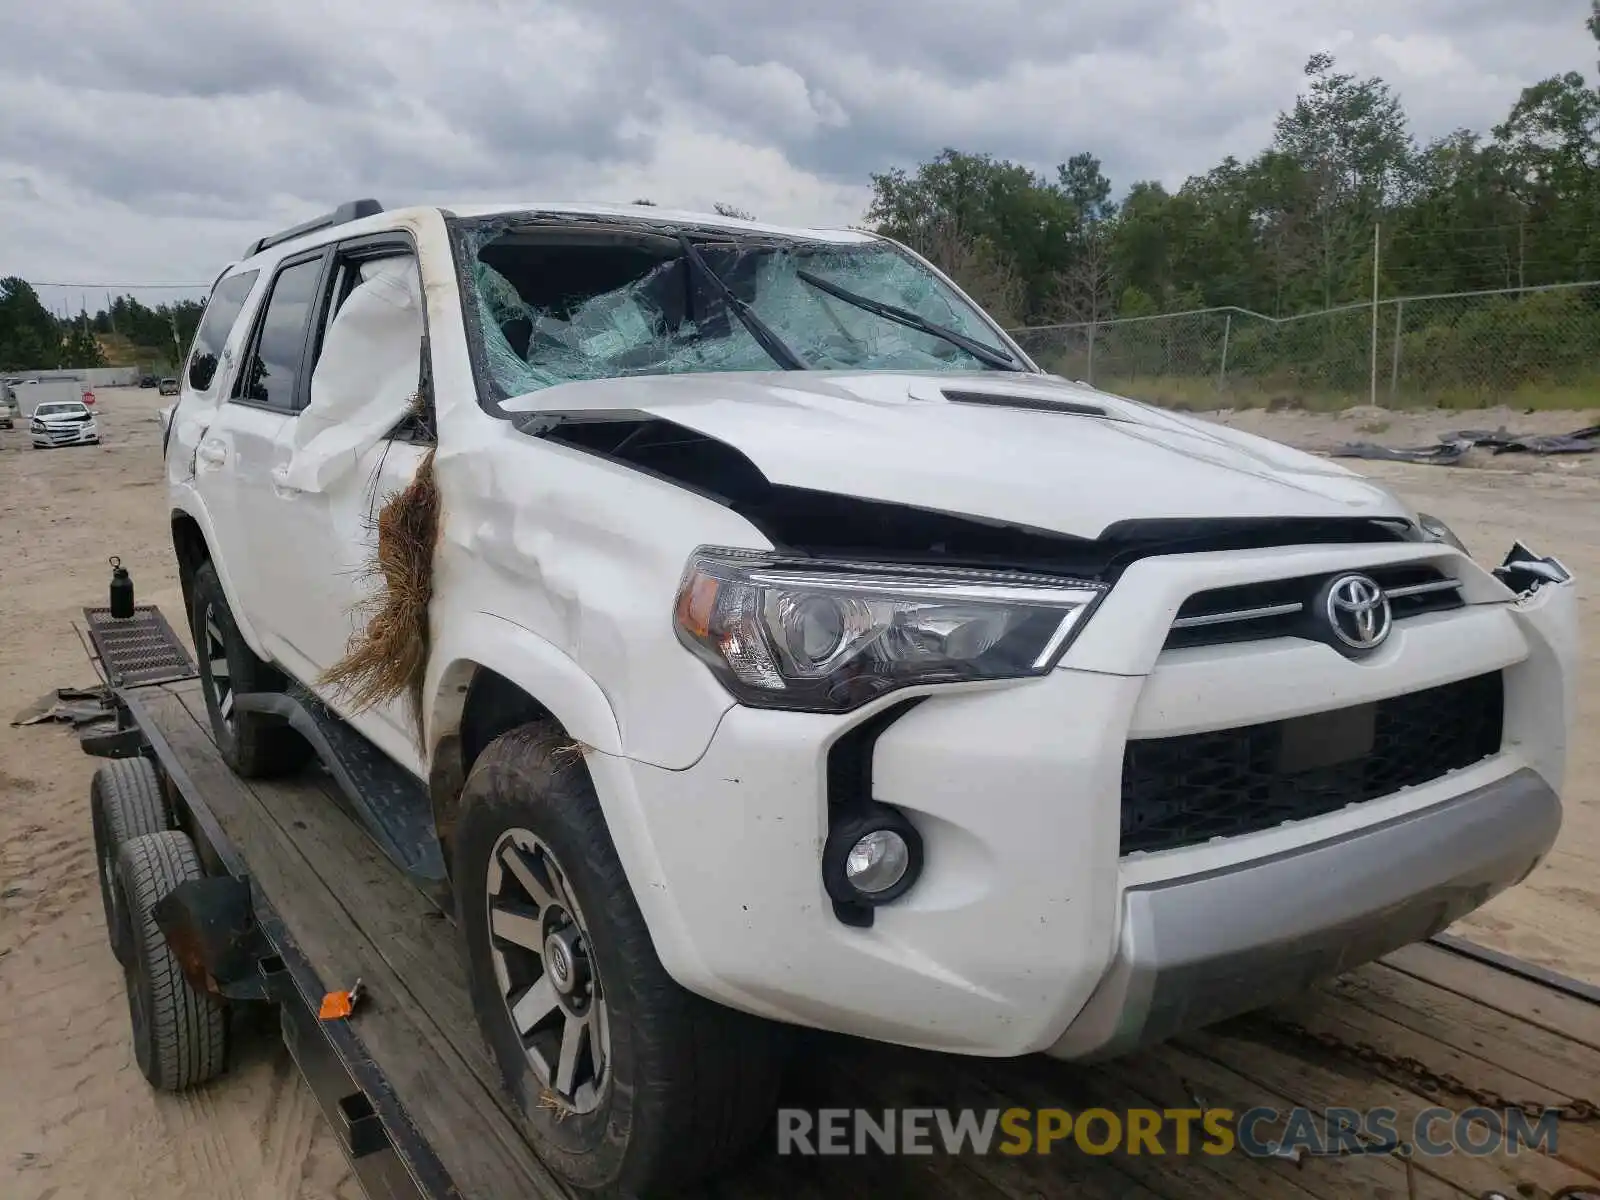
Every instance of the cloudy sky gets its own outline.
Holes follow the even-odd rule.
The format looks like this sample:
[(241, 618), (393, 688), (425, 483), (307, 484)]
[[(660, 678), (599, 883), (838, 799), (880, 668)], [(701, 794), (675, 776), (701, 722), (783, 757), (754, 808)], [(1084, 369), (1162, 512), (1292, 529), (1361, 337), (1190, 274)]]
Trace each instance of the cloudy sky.
[[(42, 281), (122, 283), (209, 280), (249, 239), (361, 195), (392, 205), (449, 200), (637, 199), (690, 208), (730, 201), (768, 220), (843, 224), (861, 217), (870, 172), (926, 159), (947, 144), (1025, 161), (1044, 171), (1081, 149), (1099, 154), (1119, 192), (1140, 177), (1175, 183), (1231, 153), (1246, 157), (1268, 141), (1275, 112), (1292, 102), (1308, 54), (1330, 49), (1344, 68), (1383, 75), (1400, 91), (1419, 137), (1494, 123), (1525, 84), (1564, 69), (1594, 74), (1595, 46), (1583, 26), (1589, 0), (891, 0), (279, 0), (228, 5), (205, 0), (0, 0), (0, 272)], [(42, 291), (54, 306), (79, 292)]]

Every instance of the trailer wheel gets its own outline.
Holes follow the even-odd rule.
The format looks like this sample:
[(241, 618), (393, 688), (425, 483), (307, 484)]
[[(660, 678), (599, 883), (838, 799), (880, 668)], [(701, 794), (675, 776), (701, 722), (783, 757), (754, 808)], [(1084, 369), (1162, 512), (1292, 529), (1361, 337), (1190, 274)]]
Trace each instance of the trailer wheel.
[(241, 637), (213, 563), (206, 561), (194, 574), (190, 619), (202, 688), (214, 738), (222, 757), (236, 773), (245, 778), (272, 778), (295, 772), (313, 756), (312, 747), (298, 732), (271, 714), (235, 711), (233, 703), (239, 693), (282, 691), (285, 683), (280, 673), (257, 657)]
[(221, 999), (192, 987), (151, 913), (155, 905), (180, 884), (204, 877), (195, 848), (185, 833), (169, 831), (138, 836), (122, 844), (117, 855), (117, 879), (124, 895), (130, 955), (124, 969), (135, 1054), (141, 1072), (152, 1086), (163, 1091), (180, 1091), (208, 1081), (225, 1070), (228, 1047), (227, 1012)]
[(116, 881), (117, 850), (131, 838), (172, 829), (175, 824), (169, 802), (154, 764), (143, 757), (110, 761), (97, 769), (91, 783), (90, 805), (104, 915), (110, 945), (119, 963), (128, 963), (128, 923), (122, 911), (125, 902)]
[(661, 964), (614, 847), (582, 759), (551, 725), (532, 724), (502, 735), (481, 752), (466, 783), (453, 849), (457, 920), (465, 938), (475, 1012), (530, 1139), (542, 1158), (575, 1188), (608, 1194), (653, 1195), (720, 1171), (748, 1149), (772, 1114), (788, 1041), (786, 1028), (714, 1004), (678, 986)]

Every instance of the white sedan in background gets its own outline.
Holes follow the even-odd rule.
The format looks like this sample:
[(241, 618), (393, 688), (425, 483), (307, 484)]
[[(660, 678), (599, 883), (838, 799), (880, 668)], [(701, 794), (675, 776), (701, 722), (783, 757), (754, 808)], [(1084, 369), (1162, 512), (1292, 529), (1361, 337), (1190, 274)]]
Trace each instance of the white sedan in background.
[(34, 408), (30, 421), (31, 445), (36, 448), (83, 444), (99, 444), (100, 436), (95, 416), (88, 406), (79, 400), (45, 401)]

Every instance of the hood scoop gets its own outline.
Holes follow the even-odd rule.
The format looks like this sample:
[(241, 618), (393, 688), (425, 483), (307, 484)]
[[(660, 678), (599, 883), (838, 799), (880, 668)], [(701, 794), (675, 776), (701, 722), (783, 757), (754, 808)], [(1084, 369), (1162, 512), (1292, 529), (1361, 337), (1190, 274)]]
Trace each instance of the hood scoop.
[(1015, 393), (946, 389), (940, 392), (948, 402), (955, 403), (1044, 412), (1051, 412), (1108, 419), (1110, 415), (1106, 409), (1095, 405)]

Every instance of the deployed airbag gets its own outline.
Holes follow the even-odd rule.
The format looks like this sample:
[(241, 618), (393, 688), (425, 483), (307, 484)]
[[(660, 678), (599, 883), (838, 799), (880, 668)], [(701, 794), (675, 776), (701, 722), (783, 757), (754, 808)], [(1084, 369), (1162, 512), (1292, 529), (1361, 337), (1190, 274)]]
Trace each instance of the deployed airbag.
[(355, 467), (364, 451), (383, 440), (410, 411), (419, 385), (421, 342), (424, 328), (420, 280), (415, 259), (408, 256), (375, 260), (362, 266), (362, 282), (351, 292), (327, 329), (311, 383), (311, 399), (294, 424), (291, 458), (279, 484), (307, 492), (324, 492)]

